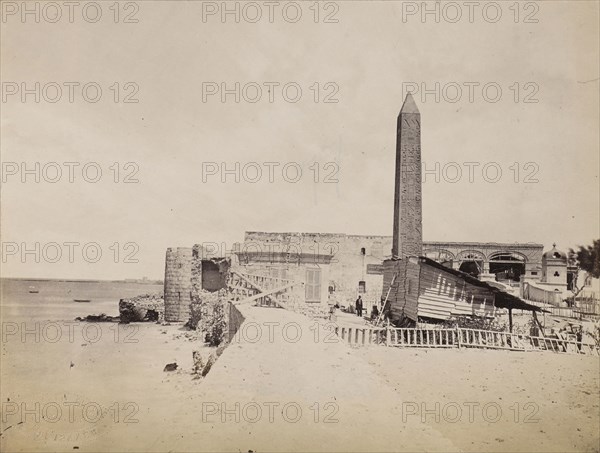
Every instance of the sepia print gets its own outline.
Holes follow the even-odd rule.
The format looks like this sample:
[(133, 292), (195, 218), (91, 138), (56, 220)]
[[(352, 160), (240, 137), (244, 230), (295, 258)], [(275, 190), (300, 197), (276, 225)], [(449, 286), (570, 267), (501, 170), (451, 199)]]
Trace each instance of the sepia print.
[(383, 0), (210, 1), (190, 0), (1, 1), (1, 262), (0, 451), (7, 452), (600, 452), (600, 371), (599, 2), (595, 0), (417, 1)]

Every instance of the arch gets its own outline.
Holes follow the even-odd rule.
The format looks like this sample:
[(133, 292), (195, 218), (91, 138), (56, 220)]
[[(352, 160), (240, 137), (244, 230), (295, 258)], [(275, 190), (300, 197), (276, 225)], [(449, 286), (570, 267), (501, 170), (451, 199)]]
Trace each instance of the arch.
[(497, 251), (489, 254), (489, 261), (501, 262), (509, 262), (518, 261), (527, 262), (528, 258), (525, 254), (512, 250), (505, 250), (503, 251)]
[(521, 277), (525, 272), (525, 267), (528, 260), (526, 255), (512, 250), (501, 250), (489, 254), (489, 272), (496, 275), (496, 281), (504, 281), (508, 283), (520, 281)]
[(482, 251), (471, 249), (463, 250), (458, 253), (456, 259), (459, 261), (486, 261), (486, 257)]
[(482, 271), (482, 262), (478, 260), (465, 260), (460, 263), (459, 270), (472, 276), (478, 278)]
[(483, 252), (473, 249), (461, 250), (457, 255), (456, 258), (459, 270), (468, 274), (474, 277), (478, 278), (481, 273), (484, 272), (484, 263), (486, 262), (486, 258)]

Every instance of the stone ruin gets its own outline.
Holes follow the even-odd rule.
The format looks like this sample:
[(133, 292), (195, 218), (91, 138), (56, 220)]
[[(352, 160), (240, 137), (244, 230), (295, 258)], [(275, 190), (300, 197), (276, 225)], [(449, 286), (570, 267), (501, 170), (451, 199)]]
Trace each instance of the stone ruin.
[(200, 245), (196, 245), (192, 248), (168, 248), (166, 254), (165, 281), (164, 285), (165, 321), (170, 322), (186, 322), (190, 319), (192, 303), (199, 304), (203, 300), (211, 301), (215, 296), (209, 295), (212, 293), (225, 294), (221, 291), (227, 290), (231, 266), (231, 262), (229, 258), (208, 257)]
[(121, 299), (119, 303), (120, 323), (140, 322), (164, 322), (165, 314), (164, 296), (157, 294), (146, 294), (127, 299)]
[(209, 257), (200, 245), (196, 245), (192, 248), (168, 248), (166, 255), (165, 282), (165, 322), (185, 322), (188, 327), (202, 332), (206, 342), (213, 346), (217, 346), (229, 338), (231, 312), (230, 295), (228, 286), (232, 261), (228, 258), (216, 257)]
[(121, 323), (150, 321), (157, 322), (185, 322), (187, 327), (201, 332), (205, 341), (212, 346), (217, 346), (230, 339), (241, 322), (237, 310), (232, 309), (230, 292), (228, 284), (231, 273), (231, 262), (230, 258), (208, 257), (200, 245), (196, 245), (192, 248), (168, 248), (166, 257), (164, 297), (156, 294), (147, 294), (128, 299), (122, 299), (119, 304)]
[(229, 316), (230, 304), (228, 300), (228, 290), (222, 289), (215, 292), (210, 292), (202, 289), (193, 295), (190, 310), (190, 317), (187, 326), (192, 329), (202, 331), (205, 342), (213, 346), (217, 346), (226, 338), (227, 334)]

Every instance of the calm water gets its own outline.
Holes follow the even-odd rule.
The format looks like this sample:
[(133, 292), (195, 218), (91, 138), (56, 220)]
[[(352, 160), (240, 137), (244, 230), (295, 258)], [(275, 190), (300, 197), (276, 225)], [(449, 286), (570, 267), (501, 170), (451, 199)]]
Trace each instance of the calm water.
[[(120, 282), (78, 282), (44, 281), (1, 279), (1, 312), (3, 321), (21, 320), (72, 320), (76, 317), (102, 313), (112, 316), (119, 315), (118, 304), (120, 299), (148, 293), (163, 293), (163, 286), (159, 284), (147, 284)], [(72, 299), (91, 299), (90, 303), (77, 303)], [(29, 286), (34, 286), (40, 293), (29, 293)]]

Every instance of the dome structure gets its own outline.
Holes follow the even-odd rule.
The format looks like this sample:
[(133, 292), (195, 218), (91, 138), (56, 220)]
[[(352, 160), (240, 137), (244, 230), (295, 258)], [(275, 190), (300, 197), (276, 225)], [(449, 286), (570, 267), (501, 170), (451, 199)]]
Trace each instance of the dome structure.
[(561, 251), (556, 248), (556, 243), (554, 243), (552, 249), (546, 252), (542, 255), (542, 262), (544, 262), (548, 260), (557, 260), (567, 262), (567, 255), (565, 252)]

